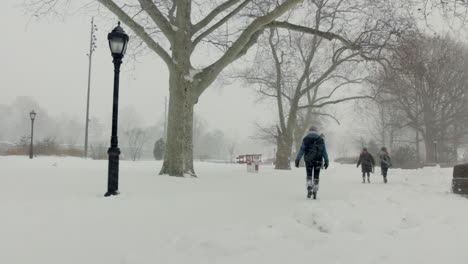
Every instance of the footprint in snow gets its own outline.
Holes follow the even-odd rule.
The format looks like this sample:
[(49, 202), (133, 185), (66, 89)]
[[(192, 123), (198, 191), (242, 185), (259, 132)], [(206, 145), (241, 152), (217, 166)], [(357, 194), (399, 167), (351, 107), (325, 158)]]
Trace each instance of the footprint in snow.
[(330, 229), (320, 223), (315, 219), (315, 215), (311, 215), (313, 216), (307, 219), (306, 217), (305, 221), (298, 219), (295, 220), (300, 224), (313, 229), (317, 229), (319, 232), (324, 233), (330, 233)]

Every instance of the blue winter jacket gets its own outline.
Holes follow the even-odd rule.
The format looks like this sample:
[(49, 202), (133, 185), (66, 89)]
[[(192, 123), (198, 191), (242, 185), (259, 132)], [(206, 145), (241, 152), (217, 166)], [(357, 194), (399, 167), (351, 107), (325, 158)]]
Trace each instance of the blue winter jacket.
[(300, 160), (302, 157), (310, 147), (310, 146), (315, 140), (319, 140), (318, 144), (323, 144), (323, 151), (320, 160), (315, 160), (321, 162), (323, 158), (324, 162), (328, 162), (329, 160), (324, 140), (318, 134), (314, 133), (310, 133), (304, 138), (299, 152), (296, 158), (296, 160)]

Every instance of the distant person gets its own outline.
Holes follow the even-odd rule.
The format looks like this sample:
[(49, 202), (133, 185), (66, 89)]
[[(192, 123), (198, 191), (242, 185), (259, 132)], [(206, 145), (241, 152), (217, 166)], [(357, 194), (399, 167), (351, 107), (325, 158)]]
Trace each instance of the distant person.
[(362, 179), (363, 177), (362, 183), (365, 183), (365, 177), (367, 173), (367, 182), (370, 183), (370, 173), (374, 171), (375, 163), (375, 161), (373, 157), (367, 150), (367, 148), (363, 148), (358, 161), (357, 166), (361, 165), (362, 173)]
[(381, 152), (379, 156), (381, 169), (381, 173), (383, 177), (384, 183), (387, 183), (387, 175), (388, 169), (392, 166), (391, 159), (387, 150), (386, 147), (382, 147), (381, 150)]
[[(311, 198), (312, 195), (314, 200), (317, 198), (317, 194), (319, 187), (319, 181), (320, 171), (323, 165), (324, 170), (328, 168), (329, 162), (328, 156), (324, 140), (321, 136), (318, 135), (317, 130), (314, 126), (311, 126), (308, 131), (308, 135), (304, 137), (300, 150), (296, 158), (295, 162), (295, 166), (299, 169), (299, 164), (303, 155), (305, 160), (306, 170), (307, 194), (307, 198)], [(313, 181), (311, 180), (313, 175)]]

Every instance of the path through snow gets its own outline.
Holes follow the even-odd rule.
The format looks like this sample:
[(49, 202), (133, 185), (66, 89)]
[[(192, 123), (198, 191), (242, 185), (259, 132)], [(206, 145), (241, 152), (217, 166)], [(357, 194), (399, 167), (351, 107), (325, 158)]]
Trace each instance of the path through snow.
[(371, 176), (372, 184), (361, 184), (359, 170), (352, 166), (334, 164), (322, 174), (319, 198), (316, 202), (305, 198), (305, 171), (296, 168), (291, 171), (277, 171), (268, 166), (262, 166), (259, 174), (248, 174), (243, 165), (196, 163), (199, 179), (157, 176), (160, 163), (152, 161), (121, 162), (120, 196), (104, 198), (107, 176), (107, 162), (70, 158), (41, 157), (29, 161), (26, 157), (0, 157), (0, 263), (24, 264), (35, 263), (59, 264), (124, 263), (138, 264), (169, 263), (199, 264), (214, 263), (264, 263), (409, 264), (466, 264), (468, 259), (468, 200), (450, 193), (451, 169), (429, 168), (421, 170), (390, 170), (389, 184), (385, 185), (377, 173)]

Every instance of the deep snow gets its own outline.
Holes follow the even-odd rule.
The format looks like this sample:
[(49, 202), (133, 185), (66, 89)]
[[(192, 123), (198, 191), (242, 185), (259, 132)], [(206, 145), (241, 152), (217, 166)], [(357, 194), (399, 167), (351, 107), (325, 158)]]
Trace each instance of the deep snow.
[(305, 170), (277, 171), (269, 166), (261, 166), (259, 174), (247, 174), (244, 165), (218, 164), (198, 162), (196, 168), (199, 178), (179, 178), (157, 175), (161, 163), (153, 161), (121, 161), (120, 196), (105, 198), (107, 175), (107, 162), (70, 158), (41, 157), (30, 160), (25, 157), (0, 157), (0, 263), (17, 264), (92, 264), (201, 263), (278, 263), (397, 264), (468, 263), (468, 199), (450, 193), (451, 169), (427, 168), (420, 170), (389, 170), (389, 184), (385, 185), (378, 173), (371, 175), (372, 184), (361, 184), (360, 170), (352, 166), (331, 163), (330, 168), (322, 174), (318, 201), (306, 200), (305, 195)]

